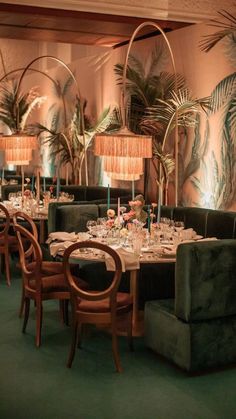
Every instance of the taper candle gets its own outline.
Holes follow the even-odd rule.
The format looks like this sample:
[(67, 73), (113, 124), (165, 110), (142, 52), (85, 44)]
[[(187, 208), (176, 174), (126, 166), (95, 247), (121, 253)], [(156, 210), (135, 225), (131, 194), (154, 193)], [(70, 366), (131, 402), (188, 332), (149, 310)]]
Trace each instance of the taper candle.
[(46, 179), (44, 175), (43, 180), (43, 191), (46, 192)]
[(134, 180), (132, 180), (132, 200), (134, 200), (135, 196), (135, 187)]
[(118, 206), (117, 211), (118, 225), (120, 225), (120, 197), (118, 197)]
[(108, 183), (107, 190), (107, 209), (110, 209), (110, 186)]
[(147, 209), (148, 215), (148, 232), (150, 233), (151, 220), (150, 211), (150, 206), (149, 204)]
[(60, 187), (60, 177), (58, 174), (57, 178), (56, 191), (56, 195), (57, 201), (59, 199)]
[(161, 208), (162, 192), (161, 186), (159, 184), (159, 188), (158, 201), (158, 205), (157, 218), (157, 222), (160, 223), (160, 218)]
[(32, 175), (31, 188), (32, 193), (34, 190), (34, 175)]

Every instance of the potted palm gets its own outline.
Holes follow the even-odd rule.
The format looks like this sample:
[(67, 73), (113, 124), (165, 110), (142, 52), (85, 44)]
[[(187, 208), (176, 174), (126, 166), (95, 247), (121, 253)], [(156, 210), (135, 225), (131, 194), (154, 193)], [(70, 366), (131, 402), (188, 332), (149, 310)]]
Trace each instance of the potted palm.
[(31, 128), (45, 144), (49, 145), (51, 158), (55, 161), (57, 160), (58, 169), (62, 165), (69, 165), (71, 170), (71, 180), (73, 184), (82, 184), (82, 169), (86, 153), (92, 144), (92, 140), (95, 134), (106, 130), (112, 122), (114, 118), (114, 110), (109, 107), (104, 110), (96, 122), (92, 124), (90, 120), (85, 114), (86, 100), (81, 105), (81, 98), (77, 97), (73, 109), (69, 108), (67, 95), (68, 89), (71, 83), (71, 78), (69, 78), (64, 85), (56, 89), (56, 99), (49, 109), (50, 118), (48, 118), (48, 126), (40, 124), (34, 124)]

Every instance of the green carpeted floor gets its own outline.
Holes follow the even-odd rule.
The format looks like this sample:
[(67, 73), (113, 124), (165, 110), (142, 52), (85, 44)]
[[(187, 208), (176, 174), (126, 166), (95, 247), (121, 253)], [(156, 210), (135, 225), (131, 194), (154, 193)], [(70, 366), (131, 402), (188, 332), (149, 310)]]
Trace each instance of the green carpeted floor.
[(71, 371), (65, 367), (70, 343), (70, 330), (59, 321), (58, 306), (55, 302), (45, 303), (42, 346), (38, 350), (34, 345), (34, 328), (33, 311), (29, 322), (27, 334), (23, 335), (21, 331), (22, 320), (18, 318), (18, 312), (21, 290), (19, 277), (15, 274), (12, 280), (12, 286), (8, 288), (3, 277), (0, 282), (0, 320), (1, 324), (0, 341), (0, 419), (132, 419), (234, 419), (236, 415), (236, 368), (227, 369), (198, 376), (189, 376), (147, 349), (142, 338), (135, 339), (135, 353), (129, 352), (125, 338), (120, 338), (120, 350), (124, 372), (118, 375), (114, 370), (109, 336), (92, 330), (85, 341), (83, 350), (78, 350)]

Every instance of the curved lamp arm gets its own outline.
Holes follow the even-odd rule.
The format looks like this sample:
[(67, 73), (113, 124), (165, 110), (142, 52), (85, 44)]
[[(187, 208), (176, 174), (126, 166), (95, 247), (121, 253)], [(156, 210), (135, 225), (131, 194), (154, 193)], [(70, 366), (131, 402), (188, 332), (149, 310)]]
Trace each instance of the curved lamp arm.
[[(147, 21), (142, 23), (136, 28), (131, 37), (129, 42), (128, 47), (126, 54), (122, 80), (122, 104), (121, 102), (123, 115), (122, 114), (123, 122), (123, 128), (126, 128), (126, 114), (125, 110), (126, 86), (127, 75), (128, 61), (131, 48), (133, 42), (138, 32), (143, 28), (147, 26), (152, 26), (156, 28), (161, 33), (164, 38), (168, 48), (171, 58), (172, 65), (175, 78), (175, 91), (177, 94), (177, 75), (175, 62), (173, 52), (169, 41), (165, 33), (160, 26), (156, 23), (151, 21)], [(176, 122), (175, 127), (175, 202), (177, 207), (178, 201), (178, 127)], [(165, 140), (162, 145), (162, 149), (164, 149), (165, 144)], [(177, 114), (176, 117), (177, 120)]]
[[(26, 73), (30, 68), (33, 64), (39, 60), (47, 58), (47, 59), (51, 59), (61, 64), (62, 66), (66, 68), (73, 80), (76, 86), (78, 94), (80, 104), (81, 124), (81, 128), (83, 139), (84, 154), (85, 172), (86, 185), (88, 185), (88, 179), (87, 158), (86, 148), (85, 135), (85, 131), (84, 116), (82, 100), (78, 84), (76, 79), (74, 75), (68, 66), (60, 59), (56, 57), (47, 55), (43, 55), (35, 58), (25, 67), (19, 79), (19, 80), (16, 91), (16, 105), (17, 103), (21, 85), (24, 77)], [(19, 115), (17, 111), (17, 128), (19, 125)], [(8, 76), (6, 75), (3, 77), (5, 78)], [(0, 80), (1, 82), (3, 79)]]

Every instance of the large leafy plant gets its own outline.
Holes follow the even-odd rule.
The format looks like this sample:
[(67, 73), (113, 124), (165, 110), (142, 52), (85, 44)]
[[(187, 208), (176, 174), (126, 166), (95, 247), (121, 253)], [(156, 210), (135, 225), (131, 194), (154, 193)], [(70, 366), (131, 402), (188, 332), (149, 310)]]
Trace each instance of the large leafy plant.
[(68, 91), (71, 85), (71, 78), (69, 78), (63, 86), (57, 83), (58, 87), (55, 91), (55, 100), (49, 110), (50, 119), (48, 118), (49, 125), (34, 124), (34, 132), (42, 139), (43, 143), (49, 145), (51, 158), (55, 161), (57, 160), (57, 166), (69, 164), (71, 168), (72, 183), (77, 184), (82, 182), (82, 168), (87, 151), (91, 145), (93, 137), (97, 133), (105, 131), (112, 122), (114, 117), (113, 113), (113, 109), (109, 108), (105, 109), (95, 123), (91, 123), (85, 112), (86, 100), (81, 107), (80, 98), (77, 97), (76, 101), (72, 107), (71, 103), (70, 96)]
[[(165, 156), (165, 147), (167, 142), (176, 126), (183, 127), (185, 131), (190, 128), (195, 128), (199, 121), (198, 116), (201, 111), (207, 112), (210, 106), (209, 98), (198, 99), (193, 97), (187, 88), (178, 89), (179, 92), (171, 91), (167, 100), (157, 99), (156, 103), (151, 107), (147, 108), (146, 113), (142, 120), (141, 124), (143, 132), (153, 135), (159, 145), (159, 148), (162, 152)], [(186, 179), (194, 174), (200, 166), (201, 152), (199, 152), (199, 142), (195, 141), (192, 148), (191, 158), (186, 168), (183, 164), (178, 167), (180, 174), (178, 181), (179, 182), (178, 189), (182, 189), (183, 184)], [(156, 169), (156, 173), (159, 180), (159, 183), (164, 191), (164, 203), (167, 203), (168, 187), (168, 177), (167, 179), (159, 156), (160, 165)], [(167, 175), (170, 175), (175, 167), (171, 164)], [(180, 158), (179, 163), (183, 162)]]
[[(221, 135), (222, 139), (221, 148), (221, 158), (222, 174), (217, 173), (220, 178), (220, 183), (224, 184), (224, 188), (220, 188), (222, 192), (216, 201), (218, 206), (222, 208), (230, 207), (236, 199), (236, 190), (235, 186), (236, 182), (236, 71), (227, 76), (217, 84), (211, 95), (212, 113), (221, 112)], [(224, 42), (226, 55), (235, 69), (236, 63), (236, 18), (233, 14), (223, 10), (222, 12), (218, 12), (219, 18), (211, 21), (209, 25), (218, 29), (217, 31), (204, 37), (200, 44), (202, 51), (209, 52), (219, 43)]]
[(14, 79), (12, 80), (5, 80), (1, 83), (0, 96), (0, 119), (9, 129), (11, 133), (19, 132), (23, 131), (27, 129), (27, 121), (32, 111), (38, 107), (44, 102), (46, 98), (39, 95), (36, 87), (32, 87), (29, 91), (25, 93), (21, 91), (18, 93), (18, 80)]
[[(147, 110), (156, 104), (157, 100), (167, 100), (171, 97), (171, 93), (177, 85), (179, 89), (184, 87), (185, 83), (183, 76), (178, 74), (176, 75), (160, 70), (163, 66), (163, 61), (166, 61), (165, 50), (162, 43), (157, 43), (152, 53), (149, 65), (130, 54), (126, 76), (127, 74), (126, 86), (129, 99), (127, 104), (129, 127), (134, 133), (143, 133), (147, 131), (142, 122)], [(174, 161), (170, 154), (165, 152), (160, 146), (161, 140), (156, 129), (151, 135), (153, 135), (153, 166), (155, 173), (159, 172), (157, 162), (159, 162), (163, 170), (163, 179), (168, 187), (168, 179), (170, 174), (174, 168)], [(117, 79), (118, 83), (122, 82), (124, 65), (118, 63), (115, 67), (115, 72), (118, 77)], [(149, 167), (146, 167), (145, 174), (145, 189), (146, 191), (149, 175)], [(157, 175), (156, 180), (157, 184), (160, 183)]]

